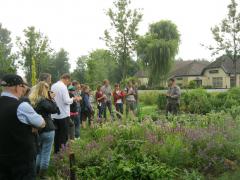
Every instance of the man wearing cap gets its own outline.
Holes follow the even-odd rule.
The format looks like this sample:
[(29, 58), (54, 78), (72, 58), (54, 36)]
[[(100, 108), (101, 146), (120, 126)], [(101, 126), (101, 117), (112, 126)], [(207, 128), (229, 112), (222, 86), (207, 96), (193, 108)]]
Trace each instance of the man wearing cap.
[(18, 99), (23, 95), (24, 91), (26, 85), (21, 77), (17, 75), (13, 74), (8, 74), (3, 77), (0, 85), (4, 88), (0, 98), (0, 179), (19, 179), (30, 180), (35, 179), (35, 158), (36, 152), (35, 139), (33, 131), (33, 128), (42, 128), (45, 126), (45, 122), (43, 118), (38, 114), (34, 110), (28, 102), (22, 102)]

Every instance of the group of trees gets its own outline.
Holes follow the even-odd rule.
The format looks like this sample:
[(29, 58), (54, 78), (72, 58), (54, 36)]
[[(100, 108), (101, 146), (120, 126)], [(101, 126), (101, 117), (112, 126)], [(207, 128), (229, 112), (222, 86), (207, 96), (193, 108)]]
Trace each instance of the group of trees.
[[(141, 36), (137, 34), (139, 24), (143, 16), (140, 10), (130, 8), (131, 0), (117, 0), (113, 2), (113, 7), (108, 9), (106, 13), (110, 20), (111, 28), (104, 31), (104, 35), (101, 39), (105, 41), (108, 50), (104, 49), (98, 49), (91, 52), (87, 55), (77, 58), (77, 66), (72, 74), (73, 78), (78, 80), (83, 83), (87, 83), (94, 87), (106, 78), (114, 82), (119, 82), (135, 74), (140, 69), (149, 73), (149, 86), (156, 86), (165, 81), (178, 52), (180, 41), (180, 35), (176, 26), (172, 21), (164, 20), (150, 24), (149, 30), (145, 35)], [(56, 81), (62, 73), (69, 72), (70, 66), (67, 50), (61, 49), (57, 53), (51, 48), (48, 37), (38, 31), (33, 27), (24, 28), (24, 38), (17, 38), (16, 44), (19, 50), (15, 53), (12, 53), (12, 42), (10, 36), (10, 32), (0, 24), (0, 77), (7, 72), (16, 72), (16, 68), (20, 62), (24, 70), (29, 83), (34, 83), (41, 72), (47, 72), (51, 73), (54, 81)], [(228, 7), (229, 10), (227, 18), (223, 20), (221, 24), (212, 28), (212, 32), (217, 43), (215, 47), (208, 47), (215, 54), (222, 51), (232, 59), (236, 67), (236, 63), (240, 56), (240, 15), (237, 11), (237, 4), (235, 0), (231, 0), (231, 4)]]
[(50, 45), (48, 37), (43, 35), (42, 33), (38, 31), (33, 27), (29, 27), (23, 30), (24, 34), (24, 38), (17, 37), (17, 41), (16, 44), (18, 48), (17, 52), (12, 53), (12, 48), (13, 44), (10, 35), (10, 31), (5, 28), (4, 29), (0, 23), (0, 78), (7, 73), (16, 73), (17, 67), (21, 67), (24, 70), (28, 83), (33, 84), (35, 83), (37, 78), (41, 72), (47, 72), (52, 74), (53, 80), (57, 80), (62, 73), (69, 72), (70, 66), (68, 60), (68, 53), (64, 49), (60, 49), (58, 52), (54, 52)]

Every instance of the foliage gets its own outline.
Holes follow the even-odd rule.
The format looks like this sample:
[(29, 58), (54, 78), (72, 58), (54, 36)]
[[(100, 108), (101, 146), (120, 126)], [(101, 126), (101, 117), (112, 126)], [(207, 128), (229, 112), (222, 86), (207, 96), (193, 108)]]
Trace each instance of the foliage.
[(1, 22), (0, 24), (0, 79), (4, 74), (9, 73), (15, 73), (16, 71), (16, 65), (14, 64), (15, 62), (16, 56), (11, 52), (12, 46), (10, 34), (11, 34), (10, 31), (5, 28), (3, 28)]
[(31, 84), (34, 86), (36, 83), (36, 65), (34, 57), (32, 57), (32, 64), (31, 62), (32, 66), (31, 64), (32, 68), (31, 66), (32, 71), (31, 80)]
[(137, 49), (138, 57), (144, 62), (145, 66), (149, 68), (150, 76), (149, 82), (151, 86), (159, 83), (165, 81), (177, 54), (180, 41), (180, 36), (176, 25), (170, 21), (163, 20), (156, 23), (151, 24), (148, 33), (144, 36), (139, 38), (139, 43), (138, 41)]
[(50, 71), (51, 69), (52, 78), (53, 82), (57, 81), (60, 77), (61, 75), (65, 73), (69, 73), (70, 67), (69, 61), (68, 52), (62, 48), (58, 51), (58, 52), (53, 55), (51, 59), (53, 60), (51, 60)]
[(20, 54), (22, 58), (19, 62), (23, 65), (26, 75), (27, 81), (31, 83), (32, 67), (32, 58), (35, 58), (36, 68), (36, 76), (39, 77), (39, 74), (43, 72), (50, 72), (51, 62), (50, 53), (51, 55), (52, 50), (49, 45), (49, 41), (48, 38), (41, 33), (36, 31), (35, 27), (31, 26), (33, 27), (29, 27), (23, 31), (25, 36), (24, 40), (18, 37), (17, 40), (17, 44), (19, 48), (19, 54)]
[(233, 61), (234, 65), (235, 79), (237, 85), (237, 61), (240, 55), (240, 13), (236, 11), (239, 9), (237, 7), (238, 5), (235, 0), (231, 0), (231, 2), (228, 6), (228, 14), (226, 18), (222, 20), (222, 21), (217, 27), (217, 25), (213, 28), (211, 30), (213, 34), (214, 40), (216, 41), (216, 45), (215, 47), (211, 46), (208, 48), (213, 51), (213, 55), (218, 54), (222, 52), (225, 54)]
[(79, 82), (84, 84), (85, 82), (86, 84), (87, 78), (86, 76), (87, 72), (86, 74), (87, 70), (87, 66), (88, 56), (84, 55), (85, 56), (78, 57), (77, 61), (76, 65), (77, 64), (76, 68), (75, 69), (71, 75), (71, 77), (75, 80), (79, 81)]
[(134, 10), (130, 9), (131, 0), (117, 0), (113, 2), (113, 8), (108, 9), (106, 13), (106, 15), (110, 18), (111, 30), (105, 30), (103, 39), (109, 48), (111, 52), (115, 56), (121, 71), (121, 79), (125, 79), (129, 68), (129, 64), (132, 60), (131, 59), (131, 54), (133, 53), (137, 40), (137, 35), (138, 25), (142, 18), (142, 14), (138, 10), (134, 9)]
[[(198, 115), (185, 114), (180, 116), (171, 117), (169, 122), (157, 124), (150, 120), (143, 121), (142, 123), (128, 121), (124, 124), (114, 123), (104, 124), (96, 129), (88, 130), (82, 139), (74, 142), (70, 150), (75, 153), (76, 159), (76, 164), (75, 168), (77, 173), (78, 179), (204, 179), (209, 176), (218, 176), (227, 171), (234, 170), (240, 157), (239, 142), (240, 137), (239, 122), (228, 118), (228, 114), (223, 112), (219, 113), (210, 113), (202, 116)], [(63, 174), (65, 168), (60, 168), (66, 163), (62, 160), (54, 160), (55, 170), (62, 178), (67, 179), (68, 173)]]

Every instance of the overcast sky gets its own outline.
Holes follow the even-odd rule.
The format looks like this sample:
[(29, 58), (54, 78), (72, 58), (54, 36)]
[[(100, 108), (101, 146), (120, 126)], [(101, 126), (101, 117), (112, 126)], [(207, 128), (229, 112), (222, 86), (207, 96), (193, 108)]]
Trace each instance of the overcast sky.
[[(105, 48), (105, 43), (98, 38), (103, 36), (103, 32), (109, 25), (109, 20), (104, 11), (112, 6), (113, 0), (0, 0), (0, 23), (6, 28), (12, 32), (12, 38), (15, 42), (15, 36), (23, 36), (22, 30), (29, 26), (34, 26), (43, 33), (49, 37), (52, 46), (56, 51), (62, 48), (68, 51), (72, 67), (74, 68), (74, 63), (79, 56), (87, 54), (97, 48)], [(142, 35), (148, 31), (149, 24), (160, 20), (167, 19), (172, 21), (176, 24), (181, 35), (181, 43), (178, 56), (185, 60), (203, 58), (211, 60), (211, 53), (200, 45), (201, 43), (210, 44), (213, 42), (210, 28), (219, 23), (227, 15), (227, 6), (231, 0), (132, 0), (132, 8), (141, 8), (143, 13), (143, 19), (139, 26), (139, 33)], [(240, 4), (239, 0), (236, 1)]]

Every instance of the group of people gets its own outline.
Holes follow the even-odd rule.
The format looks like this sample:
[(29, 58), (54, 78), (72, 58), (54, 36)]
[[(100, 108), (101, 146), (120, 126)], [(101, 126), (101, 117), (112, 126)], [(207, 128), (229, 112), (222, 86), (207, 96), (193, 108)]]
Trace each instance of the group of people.
[(42, 179), (46, 179), (53, 143), (54, 145), (54, 153), (56, 154), (65, 149), (68, 139), (73, 140), (80, 137), (80, 123), (82, 123), (82, 127), (86, 128), (86, 122), (88, 119), (90, 127), (93, 127), (95, 107), (95, 101), (98, 110), (97, 115), (97, 122), (102, 123), (107, 119), (107, 108), (109, 111), (111, 120), (115, 120), (115, 114), (112, 105), (112, 99), (116, 110), (116, 115), (118, 119), (122, 119), (123, 113), (123, 105), (126, 101), (126, 114), (131, 112), (135, 115), (137, 99), (137, 88), (130, 81), (124, 91), (120, 89), (120, 85), (116, 83), (113, 91), (108, 80), (104, 80), (103, 85), (98, 86), (95, 95), (88, 85), (81, 84), (77, 81), (71, 81), (70, 74), (63, 74), (58, 82), (51, 84), (51, 75), (47, 73), (42, 73), (37, 84), (30, 88), (19, 75), (11, 74), (7, 74), (1, 80), (2, 92), (0, 98), (0, 179), (24, 179), (29, 180), (36, 179), (37, 174)]
[[(107, 118), (107, 108), (109, 111), (111, 120), (115, 120), (115, 114), (117, 119), (121, 120), (123, 116), (124, 106), (123, 104), (126, 103), (126, 115), (131, 113), (135, 116), (138, 99), (137, 87), (134, 83), (129, 82), (124, 90), (121, 89), (119, 84), (115, 84), (113, 91), (108, 80), (104, 80), (102, 85), (99, 85), (95, 93), (86, 85), (81, 84), (77, 81), (71, 81), (70, 74), (63, 74), (56, 83), (51, 84), (51, 74), (46, 73), (42, 73), (37, 84), (30, 89), (20, 76), (13, 74), (7, 74), (1, 80), (2, 92), (0, 98), (0, 179), (32, 180), (36, 179), (37, 174), (42, 179), (46, 179), (47, 172), (48, 168), (53, 144), (54, 144), (54, 153), (56, 154), (65, 149), (68, 139), (73, 140), (80, 137), (80, 125), (82, 122), (82, 128), (86, 128), (86, 122), (88, 119), (90, 127), (93, 127), (95, 110), (97, 106), (97, 118), (96, 122), (103, 123)], [(179, 105), (180, 89), (177, 87), (174, 79), (170, 79), (169, 84), (169, 89), (166, 95), (168, 100), (167, 105), (167, 113), (177, 114)], [(113, 111), (112, 102), (114, 103), (115, 111)]]

